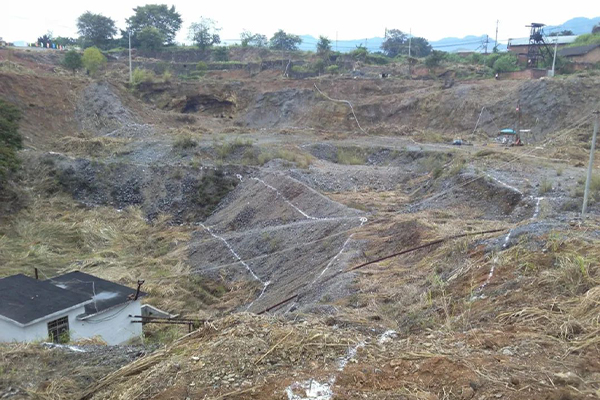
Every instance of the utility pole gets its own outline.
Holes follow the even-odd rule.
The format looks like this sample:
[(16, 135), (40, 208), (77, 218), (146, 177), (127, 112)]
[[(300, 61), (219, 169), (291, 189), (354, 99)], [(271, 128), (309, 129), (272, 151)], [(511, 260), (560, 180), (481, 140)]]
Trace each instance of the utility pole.
[(498, 26), (499, 20), (497, 20), (496, 29), (495, 44), (494, 48), (494, 52), (497, 52), (498, 50), (498, 41), (497, 43), (498, 37)]
[(516, 111), (517, 111), (517, 119), (515, 132), (515, 136), (516, 140), (515, 139), (515, 144), (519, 145), (521, 141), (520, 136), (520, 123), (521, 115), (520, 100), (518, 100)]
[[(408, 53), (410, 59), (411, 56), (411, 46), (412, 30), (410, 27), (409, 34), (409, 46)], [(409, 63), (410, 65), (410, 61), (409, 59)]]
[(336, 53), (338, 50), (338, 31), (336, 31)]
[(599, 117), (600, 111), (595, 111), (593, 114), (595, 115), (594, 128), (591, 145), (589, 161), (586, 180), (582, 210), (582, 216), (586, 214), (587, 210), (590, 183), (592, 175), (593, 166), (594, 160), (594, 155), (599, 123)]
[(133, 83), (132, 66), (132, 58), (131, 39), (131, 32), (129, 29), (129, 80), (131, 85)]
[(489, 37), (486, 33), (486, 39), (485, 41), (484, 54), (488, 55), (487, 54), (488, 46), (489, 38)]
[(557, 51), (558, 39), (555, 39), (555, 44), (553, 61), (552, 68), (550, 76), (553, 77), (555, 76), (555, 66)]

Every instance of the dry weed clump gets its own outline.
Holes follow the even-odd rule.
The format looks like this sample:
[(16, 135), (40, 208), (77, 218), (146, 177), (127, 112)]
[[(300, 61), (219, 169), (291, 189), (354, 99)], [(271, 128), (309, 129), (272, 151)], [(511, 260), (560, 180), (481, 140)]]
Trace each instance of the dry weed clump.
[(256, 398), (271, 398), (273, 394), (273, 384), (277, 384), (283, 395), (283, 388), (294, 380), (321, 379), (325, 381), (336, 373), (340, 366), (339, 360), (348, 354), (348, 350), (365, 339), (361, 334), (343, 329), (333, 330), (317, 321), (290, 323), (271, 317), (246, 314), (235, 314), (206, 324), (196, 331), (181, 338), (169, 345), (114, 372), (89, 387), (80, 398), (85, 399), (117, 399), (130, 398), (147, 399), (158, 395), (173, 396), (184, 393), (191, 398), (225, 398), (227, 394), (253, 393)]
[(67, 154), (78, 156), (86, 156), (95, 157), (112, 155), (119, 152), (126, 145), (130, 142), (130, 140), (121, 138), (101, 137), (82, 138), (78, 137), (65, 137), (55, 141), (54, 146), (58, 150)]
[(0, 228), (0, 262), (3, 266), (0, 274), (4, 276), (20, 273), (32, 276), (34, 266), (39, 268), (42, 277), (49, 277), (72, 270), (79, 270), (127, 285), (135, 285), (137, 279), (145, 279), (144, 290), (150, 293), (149, 302), (177, 313), (195, 311), (218, 302), (230, 292), (224, 283), (206, 281), (197, 276), (192, 276), (187, 260), (187, 244), (193, 227), (170, 225), (170, 218), (164, 215), (151, 222), (147, 221), (139, 208), (128, 208), (120, 211), (109, 207), (84, 208), (66, 196), (59, 195), (48, 198), (35, 198), (29, 206), (21, 211)]

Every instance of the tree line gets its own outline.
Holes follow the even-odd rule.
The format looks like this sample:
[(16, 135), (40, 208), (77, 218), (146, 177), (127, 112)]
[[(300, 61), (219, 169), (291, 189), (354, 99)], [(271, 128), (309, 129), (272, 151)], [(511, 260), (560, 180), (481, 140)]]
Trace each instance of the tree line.
[[(114, 19), (100, 14), (96, 14), (88, 11), (78, 17), (77, 22), (78, 38), (59, 37), (53, 38), (51, 33), (38, 37), (38, 43), (44, 44), (50, 42), (66, 46), (78, 45), (83, 48), (96, 47), (102, 50), (128, 47), (130, 38), (133, 47), (148, 50), (155, 50), (175, 45), (175, 37), (182, 27), (181, 14), (172, 6), (164, 4), (148, 4), (133, 8), (133, 15), (126, 19), (126, 30), (118, 30)], [(240, 43), (242, 47), (259, 47), (285, 51), (295, 51), (303, 41), (300, 37), (280, 29), (270, 39), (265, 35), (244, 30), (240, 35)], [(201, 51), (221, 43), (220, 28), (217, 22), (209, 18), (201, 17), (198, 21), (191, 24), (188, 31), (188, 37)], [(409, 54), (409, 35), (397, 29), (389, 29), (381, 48), (383, 54), (390, 57)], [(421, 37), (412, 37), (410, 41), (411, 55), (417, 57), (424, 57), (430, 54), (432, 49), (428, 41)], [(324, 36), (320, 36), (316, 48), (318, 53), (331, 52), (331, 40)]]

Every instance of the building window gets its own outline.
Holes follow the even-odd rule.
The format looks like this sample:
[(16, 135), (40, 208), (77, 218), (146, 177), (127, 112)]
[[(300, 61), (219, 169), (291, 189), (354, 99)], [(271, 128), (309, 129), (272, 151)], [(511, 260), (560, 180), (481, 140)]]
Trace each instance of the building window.
[(48, 322), (48, 334), (49, 340), (55, 343), (66, 343), (70, 341), (69, 334), (69, 328), (68, 317), (64, 317)]

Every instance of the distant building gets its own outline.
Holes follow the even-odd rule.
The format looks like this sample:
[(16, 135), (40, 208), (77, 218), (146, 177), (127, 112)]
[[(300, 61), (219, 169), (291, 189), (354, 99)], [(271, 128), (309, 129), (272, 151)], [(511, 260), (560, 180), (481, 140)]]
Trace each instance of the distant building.
[(142, 332), (142, 324), (132, 322), (132, 316), (142, 315), (140, 298), (146, 295), (143, 292), (80, 272), (72, 272), (46, 280), (38, 280), (19, 274), (0, 279), (0, 342), (25, 342), (39, 340), (47, 340), (58, 342), (98, 337), (110, 345), (120, 344), (141, 336)]
[(591, 64), (600, 63), (600, 44), (592, 44), (588, 45), (580, 46), (563, 48), (558, 51), (558, 55), (566, 58), (574, 62), (584, 64)]
[[(509, 52), (516, 54), (520, 62), (527, 63), (527, 57), (529, 50), (530, 38), (521, 38), (517, 39), (509, 39), (507, 48)], [(547, 44), (551, 51), (555, 50), (554, 49), (555, 43), (557, 43), (558, 50), (574, 42), (577, 37), (575, 34), (571, 36), (556, 36), (544, 38)]]

